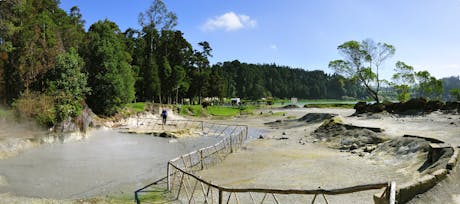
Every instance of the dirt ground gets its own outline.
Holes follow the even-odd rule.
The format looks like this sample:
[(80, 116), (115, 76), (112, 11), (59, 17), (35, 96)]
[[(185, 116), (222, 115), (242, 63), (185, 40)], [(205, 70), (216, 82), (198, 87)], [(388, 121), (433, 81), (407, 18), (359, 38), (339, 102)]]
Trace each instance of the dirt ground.
[[(326, 189), (339, 188), (362, 184), (391, 181), (399, 183), (411, 180), (421, 175), (417, 170), (422, 164), (426, 157), (426, 153), (414, 153), (397, 157), (393, 156), (381, 156), (377, 158), (370, 155), (362, 157), (335, 149), (328, 148), (326, 144), (312, 141), (310, 135), (321, 123), (310, 124), (294, 121), (293, 118), (299, 118), (308, 113), (331, 113), (338, 114), (346, 124), (369, 127), (378, 127), (384, 129), (384, 134), (390, 138), (396, 138), (408, 134), (437, 138), (456, 145), (460, 144), (460, 115), (448, 115), (437, 112), (424, 116), (401, 117), (385, 114), (357, 117), (351, 116), (355, 111), (351, 109), (309, 109), (299, 108), (278, 110), (286, 113), (275, 118), (262, 116), (270, 110), (262, 110), (262, 115), (258, 117), (251, 116), (234, 119), (241, 123), (256, 127), (268, 129), (266, 133), (262, 135), (263, 139), (258, 139), (250, 142), (240, 151), (227, 157), (224, 162), (198, 173), (204, 178), (218, 184), (229, 187), (250, 187), (289, 189), (314, 189), (320, 187)], [(371, 191), (349, 196), (333, 196), (327, 199), (333, 203), (347, 201), (346, 203), (372, 203), (372, 195), (377, 191)], [(460, 190), (453, 188), (451, 199), (440, 194), (432, 193), (431, 197), (435, 196), (442, 197), (443, 203), (454, 203), (459, 196), (454, 194)], [(270, 127), (263, 124), (277, 120), (280, 125)], [(454, 179), (451, 183), (459, 181)]]
[[(239, 117), (216, 121), (220, 123), (242, 124), (265, 131), (252, 136), (263, 138), (252, 140), (236, 153), (229, 156), (222, 163), (199, 173), (203, 178), (224, 186), (233, 187), (243, 187), (311, 189), (322, 188), (326, 189), (339, 188), (360, 184), (393, 181), (400, 183), (421, 176), (417, 171), (427, 154), (422, 153), (407, 154), (402, 157), (382, 156), (377, 159), (370, 154), (362, 156), (345, 151), (329, 148), (327, 144), (315, 140), (310, 134), (322, 124), (301, 122), (294, 120), (308, 113), (331, 113), (339, 115), (344, 123), (358, 126), (377, 127), (384, 129), (384, 134), (390, 138), (398, 138), (405, 134), (434, 137), (455, 145), (460, 145), (460, 115), (448, 115), (436, 112), (423, 116), (397, 116), (386, 114), (356, 117), (353, 109), (295, 108), (293, 109), (273, 109), (259, 110), (257, 115)], [(16, 126), (4, 121), (0, 121), (0, 158), (15, 157), (18, 153), (37, 146), (36, 138), (46, 134), (46, 130), (30, 128), (33, 126), (23, 124)], [(415, 198), (411, 203), (460, 203), (460, 171), (458, 166), (453, 175), (426, 193)], [(377, 190), (341, 196), (328, 196), (328, 202), (333, 203), (372, 203), (372, 196)], [(16, 203), (27, 203), (34, 201), (46, 203), (60, 203), (65, 200), (35, 199), (15, 196), (9, 193), (2, 193), (0, 197), (0, 201)], [(0, 176), (0, 188), (8, 186), (8, 179)], [(264, 123), (277, 121), (281, 123), (276, 126), (269, 126)], [(126, 124), (137, 123), (135, 119), (130, 119), (121, 122)], [(310, 197), (303, 201), (303, 203), (312, 201)], [(285, 114), (275, 114), (281, 111)], [(291, 200), (286, 203), (296, 203)], [(175, 119), (172, 114), (170, 119)], [(5, 169), (10, 168), (5, 164)]]

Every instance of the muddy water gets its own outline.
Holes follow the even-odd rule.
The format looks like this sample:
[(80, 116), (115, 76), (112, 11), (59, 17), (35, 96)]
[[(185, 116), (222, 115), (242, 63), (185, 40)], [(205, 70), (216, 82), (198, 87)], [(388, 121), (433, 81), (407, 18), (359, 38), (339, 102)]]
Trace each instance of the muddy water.
[(120, 133), (113, 130), (95, 130), (87, 140), (62, 144), (49, 144), (25, 152), (16, 157), (0, 161), (0, 175), (4, 180), (0, 186), (0, 193), (9, 192), (19, 196), (65, 199), (81, 198), (104, 195), (126, 193), (130, 194), (136, 190), (157, 179), (164, 177), (166, 173), (166, 165), (167, 161), (179, 155), (216, 143), (221, 138), (207, 137), (178, 139), (177, 142), (170, 142), (170, 138), (162, 138), (145, 135), (140, 135)]

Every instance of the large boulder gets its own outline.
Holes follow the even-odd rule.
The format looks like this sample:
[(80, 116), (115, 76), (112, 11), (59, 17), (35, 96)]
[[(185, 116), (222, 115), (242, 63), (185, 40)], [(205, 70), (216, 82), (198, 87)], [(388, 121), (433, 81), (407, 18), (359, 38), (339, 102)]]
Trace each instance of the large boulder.
[(393, 103), (389, 101), (384, 101), (383, 104), (385, 106), (385, 110), (390, 113), (394, 113), (396, 110), (397, 112), (397, 110), (399, 103)]
[(385, 109), (385, 105), (381, 103), (376, 103), (369, 105), (368, 111), (372, 112), (373, 113), (379, 113), (384, 111)]
[(384, 111), (386, 106), (384, 104), (380, 103), (367, 104), (366, 102), (359, 102), (355, 104), (354, 109), (356, 110), (355, 113), (355, 114), (372, 113), (379, 113)]
[(281, 108), (285, 109), (291, 109), (300, 108), (300, 107), (294, 104), (288, 104), (290, 105), (286, 105)]
[(323, 122), (325, 120), (330, 119), (336, 116), (338, 116), (337, 114), (327, 113), (309, 113), (298, 119), (298, 121), (305, 121), (307, 123), (312, 123)]
[(442, 109), (445, 105), (446, 104), (442, 101), (438, 100), (431, 100), (426, 103), (425, 112), (431, 112), (436, 111)]
[(345, 150), (352, 150), (365, 147), (371, 145), (375, 145), (383, 142), (388, 139), (380, 132), (384, 131), (379, 128), (365, 127), (356, 126), (348, 124), (344, 124), (338, 117), (334, 117), (334, 118), (327, 120), (310, 135), (321, 141), (327, 143), (329, 147), (334, 148)]
[(460, 108), (460, 102), (456, 101), (449, 101), (447, 102), (446, 102), (444, 106), (441, 108), (444, 110), (455, 110)]
[(356, 103), (354, 107), (355, 111), (356, 110), (355, 114), (359, 114), (366, 113), (367, 111), (367, 107), (368, 107), (366, 102), (361, 102), (363, 101)]
[(415, 99), (410, 99), (410, 100), (406, 102), (401, 105), (402, 111), (418, 111), (423, 112), (425, 109), (427, 102), (428, 101), (424, 98), (413, 98)]
[(67, 120), (63, 121), (55, 126), (53, 130), (57, 133), (82, 132), (85, 133), (89, 128), (93, 126), (93, 118), (95, 114), (92, 111), (88, 106), (85, 106), (85, 107), (82, 111), (81, 115), (77, 117), (73, 118), (68, 118)]

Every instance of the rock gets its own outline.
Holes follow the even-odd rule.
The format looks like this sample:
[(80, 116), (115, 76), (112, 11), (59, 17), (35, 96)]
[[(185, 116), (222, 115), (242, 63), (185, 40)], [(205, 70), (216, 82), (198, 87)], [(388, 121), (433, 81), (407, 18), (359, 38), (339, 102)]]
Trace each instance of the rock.
[(298, 119), (298, 121), (304, 121), (308, 123), (312, 123), (323, 122), (325, 120), (330, 119), (336, 116), (337, 116), (337, 114), (325, 113), (309, 113)]
[(354, 150), (359, 148), (359, 146), (355, 143), (354, 143), (350, 146), (350, 150)]
[(359, 102), (355, 104), (354, 109), (356, 110), (355, 114), (359, 114), (366, 113), (367, 111), (367, 103), (365, 102)]
[(282, 124), (283, 124), (283, 120), (276, 120), (272, 122), (267, 122), (263, 124), (267, 125), (276, 126)]
[(425, 111), (427, 112), (431, 112), (436, 111), (442, 109), (445, 105), (445, 103), (439, 100), (431, 100), (426, 103)]
[(157, 135), (157, 136), (162, 137), (166, 137), (164, 138), (168, 137), (172, 138), (176, 138), (176, 136), (174, 134), (166, 132), (162, 132)]
[(390, 113), (394, 113), (396, 111), (397, 107), (400, 103), (393, 103), (389, 101), (384, 101), (383, 103), (385, 106), (385, 110)]
[(360, 114), (367, 113), (379, 113), (385, 111), (389, 113), (394, 113), (398, 114), (411, 115), (423, 113), (429, 113), (440, 110), (453, 111), (458, 110), (460, 113), (460, 102), (448, 102), (444, 103), (443, 101), (437, 100), (433, 100), (429, 101), (424, 98), (415, 98), (403, 103), (394, 103), (387, 101), (385, 101), (382, 103), (367, 104), (366, 102), (359, 102), (355, 104), (354, 109), (356, 110), (354, 115), (360, 116)]
[(460, 107), (460, 102), (456, 101), (448, 101), (450, 102), (446, 102), (444, 106), (443, 105), (442, 110), (452, 110), (459, 109)]
[(290, 138), (287, 137), (282, 137), (278, 138), (278, 140), (286, 140)]
[(326, 121), (317, 129), (311, 135), (323, 141), (326, 141), (332, 144), (331, 146), (340, 149), (354, 150), (371, 144), (378, 144), (387, 140), (383, 134), (378, 134), (384, 130), (379, 128), (365, 127), (355, 126), (347, 124), (343, 124), (340, 120), (335, 118)]
[(281, 108), (285, 109), (289, 109), (300, 108), (300, 107), (294, 104), (289, 104), (291, 105), (287, 105)]
[(420, 111), (424, 110), (425, 106), (427, 102), (426, 98), (414, 98), (404, 103), (402, 108), (406, 110), (420, 110)]
[(370, 146), (366, 146), (363, 151), (369, 153), (375, 150), (377, 147), (376, 145), (368, 145)]
[(283, 132), (282, 135), (286, 135), (286, 132)]
[(372, 103), (368, 109), (369, 112), (375, 113), (379, 113), (384, 111), (385, 109), (385, 105), (381, 103), (374, 103), (373, 105)]

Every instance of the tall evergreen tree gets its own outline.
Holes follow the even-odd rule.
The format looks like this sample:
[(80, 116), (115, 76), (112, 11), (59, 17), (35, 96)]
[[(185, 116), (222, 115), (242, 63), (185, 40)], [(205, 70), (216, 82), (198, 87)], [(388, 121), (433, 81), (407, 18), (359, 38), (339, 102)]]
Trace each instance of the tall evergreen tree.
[(89, 86), (92, 90), (91, 95), (87, 96), (88, 105), (92, 108), (95, 113), (106, 115), (113, 115), (125, 104), (134, 101), (134, 79), (129, 60), (130, 58), (122, 41), (119, 28), (115, 23), (108, 20), (99, 21), (92, 25), (89, 30), (87, 36), (88, 36), (85, 57), (86, 63), (85, 70), (87, 71), (89, 79)]

